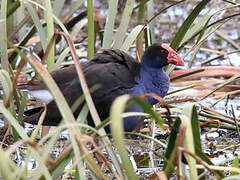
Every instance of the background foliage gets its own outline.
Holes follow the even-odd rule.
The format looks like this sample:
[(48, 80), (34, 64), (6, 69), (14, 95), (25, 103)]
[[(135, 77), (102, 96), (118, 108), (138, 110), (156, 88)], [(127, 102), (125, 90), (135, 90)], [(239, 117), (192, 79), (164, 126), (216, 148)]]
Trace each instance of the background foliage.
[[(222, 0), (216, 1), (205, 0), (199, 1), (162, 1), (146, 0), (142, 1), (124, 0), (95, 1), (89, 0), (62, 1), (2, 0), (0, 12), (0, 54), (1, 62), (0, 79), (3, 91), (0, 109), (4, 122), (0, 158), (0, 173), (3, 179), (47, 179), (66, 178), (73, 175), (75, 179), (97, 178), (102, 179), (121, 179), (156, 178), (166, 179), (170, 177), (197, 179), (203, 176), (221, 178), (226, 177), (222, 170), (230, 170), (233, 178), (239, 178), (238, 157), (224, 158), (221, 166), (212, 166), (213, 162), (205, 155), (208, 150), (206, 139), (203, 147), (200, 131), (200, 122), (209, 121), (205, 125), (235, 132), (238, 125), (237, 118), (232, 107), (231, 114), (224, 114), (212, 109), (215, 105), (234, 94), (239, 93), (239, 87), (237, 83), (239, 76), (239, 69), (229, 62), (228, 66), (223, 66), (220, 60), (227, 61), (239, 53), (239, 37), (240, 31), (235, 27), (239, 25), (239, 2)], [(99, 49), (116, 48), (130, 53), (140, 59), (145, 47), (155, 42), (165, 42), (180, 53), (185, 60), (187, 70), (173, 71), (175, 67), (171, 65), (165, 69), (172, 79), (172, 86), (182, 87), (170, 92), (165, 103), (171, 107), (171, 114), (167, 114), (168, 110), (159, 106), (153, 108), (140, 98), (136, 98), (132, 101), (142, 106), (147, 113), (139, 115), (151, 118), (150, 130), (130, 133), (132, 138), (126, 140), (123, 132), (121, 118), (130, 115), (123, 112), (130, 97), (125, 95), (116, 99), (111, 108), (110, 121), (113, 135), (109, 138), (103, 129), (104, 124), (99, 119), (79, 64), (79, 60), (86, 59), (90, 60)], [(31, 79), (34, 73), (42, 79), (52, 94), (58, 106), (63, 117), (63, 123), (40, 139), (41, 123), (44, 117), (43, 113), (37, 127), (24, 126), (22, 122), (23, 113), (26, 108), (28, 98), (27, 94), (16, 90), (17, 83), (23, 78)], [(75, 63), (85, 96), (85, 102), (80, 98), (79, 103), (87, 102), (76, 121), (70, 108), (49, 73), (54, 70), (71, 63)], [(84, 123), (88, 112), (93, 114), (95, 124), (100, 128), (93, 128)], [(224, 77), (229, 79), (203, 79), (199, 82), (194, 79), (213, 76)], [(225, 166), (230, 160), (234, 160), (233, 167)], [(183, 154), (185, 154), (188, 165), (182, 163)], [(204, 105), (211, 98), (211, 107)], [(63, 137), (61, 133), (68, 137), (63, 141), (58, 137)], [(184, 93), (186, 89), (195, 93)], [(208, 169), (203, 172), (198, 169)]]

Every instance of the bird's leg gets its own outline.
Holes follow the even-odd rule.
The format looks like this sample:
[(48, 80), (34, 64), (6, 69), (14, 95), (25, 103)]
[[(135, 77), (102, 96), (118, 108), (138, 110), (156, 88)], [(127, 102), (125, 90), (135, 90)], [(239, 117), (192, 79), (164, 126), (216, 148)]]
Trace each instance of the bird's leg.
[(142, 129), (144, 126), (144, 121), (145, 117), (141, 117), (138, 124), (134, 130), (135, 132), (139, 132), (141, 128)]
[(42, 126), (41, 137), (43, 137), (49, 133), (50, 127), (51, 126)]

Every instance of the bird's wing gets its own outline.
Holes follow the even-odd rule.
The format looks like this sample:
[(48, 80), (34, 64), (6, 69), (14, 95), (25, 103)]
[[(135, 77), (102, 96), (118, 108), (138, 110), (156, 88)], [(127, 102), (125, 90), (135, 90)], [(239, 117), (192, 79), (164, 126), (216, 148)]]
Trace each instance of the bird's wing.
[[(87, 83), (90, 88), (96, 85), (101, 85), (98, 89), (91, 94), (97, 109), (99, 113), (102, 120), (108, 117), (110, 107), (114, 99), (119, 96), (130, 92), (131, 88), (136, 84), (134, 77), (139, 73), (140, 64), (134, 60), (131, 56), (121, 51), (117, 50), (106, 50), (96, 55), (93, 60), (81, 63)], [(70, 106), (82, 95), (82, 92), (78, 77), (74, 68), (75, 73), (74, 77), (69, 81), (70, 83), (61, 90), (67, 101)], [(56, 105), (54, 100), (47, 105), (47, 113), (45, 119), (45, 125), (56, 125), (56, 122), (60, 122), (61, 116)], [(55, 72), (55, 74), (52, 74), (53, 78), (56, 79), (57, 75), (60, 71)], [(80, 112), (81, 108), (76, 111), (76, 115)], [(31, 114), (30, 109), (27, 113)], [(62, 72), (62, 76), (66, 72)], [(30, 122), (30, 120), (27, 121)]]

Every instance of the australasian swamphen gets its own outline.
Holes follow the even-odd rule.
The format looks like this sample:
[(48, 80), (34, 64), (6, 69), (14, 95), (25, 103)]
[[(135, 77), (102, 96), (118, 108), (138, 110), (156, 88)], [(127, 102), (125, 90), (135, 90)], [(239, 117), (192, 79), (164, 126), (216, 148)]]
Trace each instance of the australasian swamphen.
[[(89, 87), (99, 84), (101, 86), (91, 94), (97, 110), (102, 121), (109, 116), (110, 107), (115, 98), (124, 94), (141, 95), (148, 93), (154, 93), (162, 97), (163, 97), (167, 94), (169, 87), (169, 78), (161, 68), (166, 65), (171, 64), (181, 66), (185, 65), (180, 56), (171, 48), (164, 44), (154, 44), (146, 49), (140, 63), (124, 52), (119, 50), (105, 50), (102, 52), (95, 55), (94, 59), (81, 63), (86, 80)], [(58, 85), (70, 107), (74, 104), (74, 103), (83, 93), (81, 88), (76, 70), (74, 65), (56, 70), (51, 73), (52, 76)], [(57, 106), (48, 90), (46, 88), (42, 81), (36, 80), (30, 84), (24, 86), (32, 96), (41, 100), (47, 104), (47, 110), (43, 125), (54, 126), (58, 125), (61, 122), (62, 118)], [(24, 121), (33, 124), (37, 124), (40, 116), (43, 111), (43, 106), (25, 111)], [(140, 118), (136, 116), (124, 118), (124, 131), (132, 131), (137, 125)], [(157, 103), (157, 101), (151, 97), (147, 97), (147, 101), (152, 105)], [(127, 111), (144, 111), (138, 106), (134, 106)], [(74, 113), (75, 117), (77, 117), (81, 110), (82, 104)], [(91, 116), (88, 116), (88, 123), (93, 126), (94, 124)], [(106, 129), (109, 133), (109, 128)]]

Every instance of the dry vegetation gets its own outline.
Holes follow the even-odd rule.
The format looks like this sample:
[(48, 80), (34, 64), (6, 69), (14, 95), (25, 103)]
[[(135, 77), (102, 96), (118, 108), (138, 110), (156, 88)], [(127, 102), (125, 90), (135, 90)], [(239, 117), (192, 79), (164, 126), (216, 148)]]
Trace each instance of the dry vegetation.
[[(0, 173), (3, 179), (64, 179), (72, 177), (76, 179), (158, 179), (185, 179), (197, 179), (201, 177), (223, 179), (230, 175), (237, 180), (240, 172), (238, 159), (239, 153), (239, 97), (240, 87), (239, 83), (240, 71), (239, 65), (240, 53), (240, 2), (227, 0), (211, 1), (206, 0), (200, 1), (185, 0), (181, 1), (166, 1), (154, 0), (138, 1), (128, 0), (126, 5), (124, 0), (119, 0), (118, 7), (115, 0), (104, 1), (102, 0), (94, 1), (94, 9), (91, 0), (53, 1), (48, 0), (40, 1), (10, 1), (2, 0), (0, 12), (0, 53), (1, 62), (0, 79), (3, 90), (0, 110), (3, 121), (1, 130)], [(52, 70), (77, 61), (74, 56), (75, 50), (80, 60), (91, 59), (94, 53), (100, 49), (113, 47), (127, 51), (138, 58), (142, 53), (144, 45), (149, 42), (160, 42), (169, 43), (184, 59), (186, 63), (184, 69), (178, 70), (171, 66), (166, 68), (166, 72), (170, 73), (171, 83), (171, 90), (166, 98), (154, 107), (154, 111), (141, 99), (136, 98), (135, 102), (143, 106), (152, 119), (145, 122), (145, 127), (138, 132), (129, 133), (126, 137), (120, 129), (112, 129), (113, 134), (110, 138), (103, 133), (103, 128), (95, 129), (83, 123), (75, 122), (70, 109), (59, 93), (49, 74)], [(42, 103), (35, 100), (29, 102), (27, 94), (16, 90), (16, 85), (32, 78), (32, 70), (41, 78), (56, 97), (56, 101), (63, 113), (64, 123), (60, 126), (53, 129), (44, 138), (39, 135), (41, 123), (37, 126), (23, 125), (22, 120), (24, 110), (29, 106), (35, 106)], [(112, 123), (116, 119), (121, 119), (121, 112), (116, 112), (113, 107), (111, 118)], [(117, 109), (125, 107), (126, 96), (119, 99)], [(65, 32), (55, 36), (55, 41), (50, 41), (55, 32)], [(186, 155), (187, 164), (182, 163), (182, 153)], [(90, 110), (93, 106), (87, 101)], [(63, 37), (70, 38), (68, 42)], [(106, 23), (107, 15), (109, 21)]]

